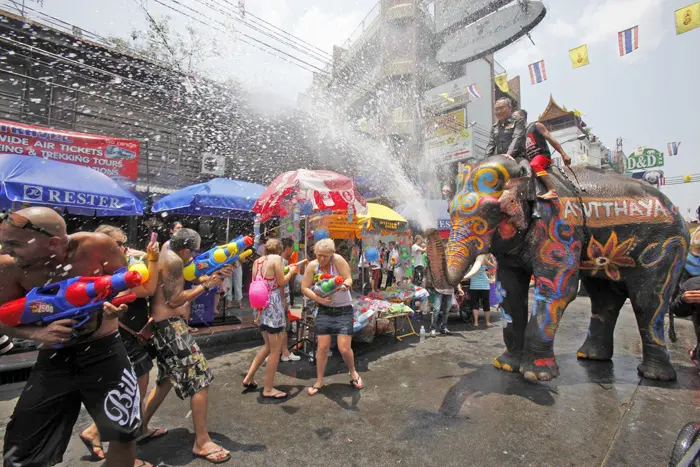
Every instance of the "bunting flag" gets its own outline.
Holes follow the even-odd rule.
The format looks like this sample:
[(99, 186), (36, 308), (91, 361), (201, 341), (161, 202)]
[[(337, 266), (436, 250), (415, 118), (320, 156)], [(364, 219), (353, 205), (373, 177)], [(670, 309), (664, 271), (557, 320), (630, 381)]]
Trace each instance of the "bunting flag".
[(663, 176), (662, 176), (658, 178), (658, 185), (661, 186), (665, 185), (666, 183), (666, 178)]
[(481, 94), (479, 92), (477, 88), (476, 83), (467, 86), (467, 91), (472, 97), (477, 98), (481, 98)]
[(508, 82), (507, 73), (502, 73), (504, 74), (495, 75), (494, 80), (497, 85), (501, 91), (505, 93), (509, 93), (509, 89)]
[(419, 121), (423, 121), (424, 119), (423, 102), (420, 100), (419, 99), (416, 103), (416, 108), (417, 114)]
[(667, 144), (668, 154), (669, 156), (673, 156), (678, 154), (678, 150), (681, 143), (682, 142), (672, 142)]
[(392, 114), (392, 120), (395, 122), (402, 121), (403, 119), (403, 109), (402, 107), (398, 107), (393, 109)]
[(685, 175), (683, 178), (683, 182), (686, 183), (690, 183), (692, 180), (692, 175), (688, 174), (690, 175)]
[(581, 117), (585, 115), (584, 113), (579, 110), (575, 108), (574, 109), (574, 115), (577, 117)]
[(570, 50), (570, 58), (574, 69), (585, 66), (590, 64), (588, 52), (587, 48), (587, 44), (583, 45)]
[(548, 79), (547, 77), (544, 60), (540, 60), (540, 61), (533, 63), (529, 65), (529, 69), (531, 80), (532, 85), (540, 83)]
[(453, 98), (449, 97), (449, 93), (442, 93), (437, 95), (444, 98), (446, 100), (451, 103), (454, 103), (455, 101)]
[(678, 35), (685, 33), (693, 29), (700, 27), (700, 2), (697, 2), (675, 11), (676, 31)]
[(618, 39), (619, 51), (621, 57), (632, 52), (638, 48), (638, 26), (634, 26), (633, 28), (627, 29), (618, 33)]

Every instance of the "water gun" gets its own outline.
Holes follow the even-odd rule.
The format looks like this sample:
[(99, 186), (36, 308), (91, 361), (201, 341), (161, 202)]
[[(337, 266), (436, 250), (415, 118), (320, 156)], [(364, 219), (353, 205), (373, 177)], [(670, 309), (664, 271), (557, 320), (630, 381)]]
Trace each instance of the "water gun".
[(341, 276), (329, 277), (331, 278), (322, 279), (315, 284), (312, 289), (315, 294), (320, 297), (324, 298), (329, 296), (333, 294), (338, 291), (344, 282), (344, 278)]
[(302, 261), (288, 265), (289, 266), (284, 266), (283, 271), (283, 272), (285, 275), (289, 272), (292, 267), (296, 267), (297, 269), (302, 265), (304, 264), (309, 260), (307, 259), (302, 260)]
[(210, 275), (227, 265), (233, 263), (249, 256), (254, 252), (246, 249), (253, 245), (253, 239), (247, 236), (239, 236), (237, 239), (230, 243), (212, 248), (206, 252), (199, 254), (189, 263), (183, 269), (184, 279), (191, 282), (204, 275)]
[(38, 323), (48, 324), (61, 319), (71, 319), (80, 321), (74, 328), (78, 328), (86, 323), (94, 312), (102, 311), (104, 302), (109, 301), (115, 306), (131, 302), (137, 298), (133, 293), (115, 298), (121, 292), (140, 286), (143, 282), (142, 276), (136, 271), (128, 271), (123, 267), (113, 275), (108, 275), (93, 277), (75, 277), (41, 287), (34, 288), (23, 298), (11, 301), (0, 306), (0, 323), (7, 326), (14, 326)]

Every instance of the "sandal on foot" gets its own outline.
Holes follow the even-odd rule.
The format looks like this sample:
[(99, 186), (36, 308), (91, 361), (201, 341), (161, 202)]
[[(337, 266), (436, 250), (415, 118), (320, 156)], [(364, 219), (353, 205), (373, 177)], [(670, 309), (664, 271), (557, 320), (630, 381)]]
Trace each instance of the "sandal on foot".
[(147, 433), (142, 435), (136, 439), (137, 444), (143, 443), (165, 436), (168, 432), (168, 430), (161, 428), (157, 428), (152, 430)]
[(258, 384), (253, 380), (253, 381), (247, 383), (243, 382), (242, 383), (243, 386), (247, 389), (256, 389), (258, 388)]
[(313, 385), (313, 386), (307, 389), (307, 393), (309, 396), (313, 396), (319, 393), (320, 391), (324, 386), (324, 385), (319, 386)]
[(274, 393), (276, 394), (268, 395), (262, 394), (263, 399), (270, 399), (279, 400), (287, 398), (289, 395), (288, 393), (280, 391), (281, 392)]
[[(92, 459), (103, 460), (105, 459), (105, 455), (104, 450), (102, 443), (94, 444), (91, 440), (84, 437), (81, 434), (79, 437), (81, 441), (86, 447), (90, 453)], [(101, 458), (95, 451), (95, 449), (99, 449), (103, 453)]]
[(153, 467), (153, 464), (150, 463), (139, 459), (135, 459), (135, 462), (134, 467)]
[(360, 390), (364, 388), (363, 381), (362, 383), (362, 378), (358, 373), (358, 375), (357, 379), (352, 379), (352, 375), (351, 378), (350, 385), (354, 388), (358, 390)]
[(224, 448), (219, 447), (218, 449), (215, 449), (203, 454), (192, 453), (195, 457), (203, 459), (214, 464), (220, 464), (228, 461), (232, 458), (229, 452), (225, 457), (218, 459), (211, 457), (221, 452), (226, 451)]

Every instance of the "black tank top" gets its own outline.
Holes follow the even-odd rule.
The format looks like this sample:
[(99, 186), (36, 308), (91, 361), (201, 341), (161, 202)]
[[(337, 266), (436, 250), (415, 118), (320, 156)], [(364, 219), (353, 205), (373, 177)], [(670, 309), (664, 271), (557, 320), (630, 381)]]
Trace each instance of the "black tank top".
[(551, 154), (546, 140), (539, 130), (537, 128), (537, 121), (529, 124), (527, 128), (526, 149), (526, 156), (528, 160), (532, 160), (536, 155), (542, 155), (551, 158)]

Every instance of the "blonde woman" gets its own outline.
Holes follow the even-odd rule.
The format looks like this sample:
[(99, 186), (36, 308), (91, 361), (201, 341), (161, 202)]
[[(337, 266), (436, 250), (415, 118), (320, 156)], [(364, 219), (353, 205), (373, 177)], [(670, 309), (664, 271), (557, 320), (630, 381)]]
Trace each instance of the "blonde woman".
[[(316, 319), (317, 348), (316, 352), (317, 372), (317, 380), (308, 390), (308, 394), (312, 396), (318, 393), (323, 387), (324, 376), (331, 340), (331, 335), (337, 335), (338, 348), (349, 370), (352, 387), (359, 390), (364, 387), (361, 376), (357, 372), (354, 365), (354, 356), (351, 346), (354, 317), (350, 290), (352, 286), (351, 269), (346, 260), (336, 252), (335, 245), (332, 239), (324, 239), (317, 242), (314, 247), (316, 259), (308, 264), (302, 280), (302, 293), (308, 298), (318, 304), (318, 311)], [(312, 290), (315, 274), (329, 274), (333, 276), (341, 276), (344, 280), (343, 284), (339, 290), (329, 297), (324, 298), (317, 295)]]
[(255, 280), (263, 279), (267, 284), (269, 292), (269, 303), (267, 307), (263, 308), (258, 318), (258, 322), (264, 338), (264, 345), (257, 353), (243, 382), (243, 386), (249, 389), (254, 389), (258, 386), (254, 378), (257, 371), (262, 364), (267, 359), (266, 371), (262, 396), (268, 399), (284, 399), (289, 396), (286, 392), (275, 390), (274, 386), (274, 379), (283, 346), (286, 341), (282, 336), (286, 331), (286, 296), (282, 291), (296, 271), (296, 267), (292, 266), (287, 274), (283, 274), (282, 249), (282, 242), (274, 238), (267, 241), (264, 246), (265, 255), (254, 262), (252, 274)]

